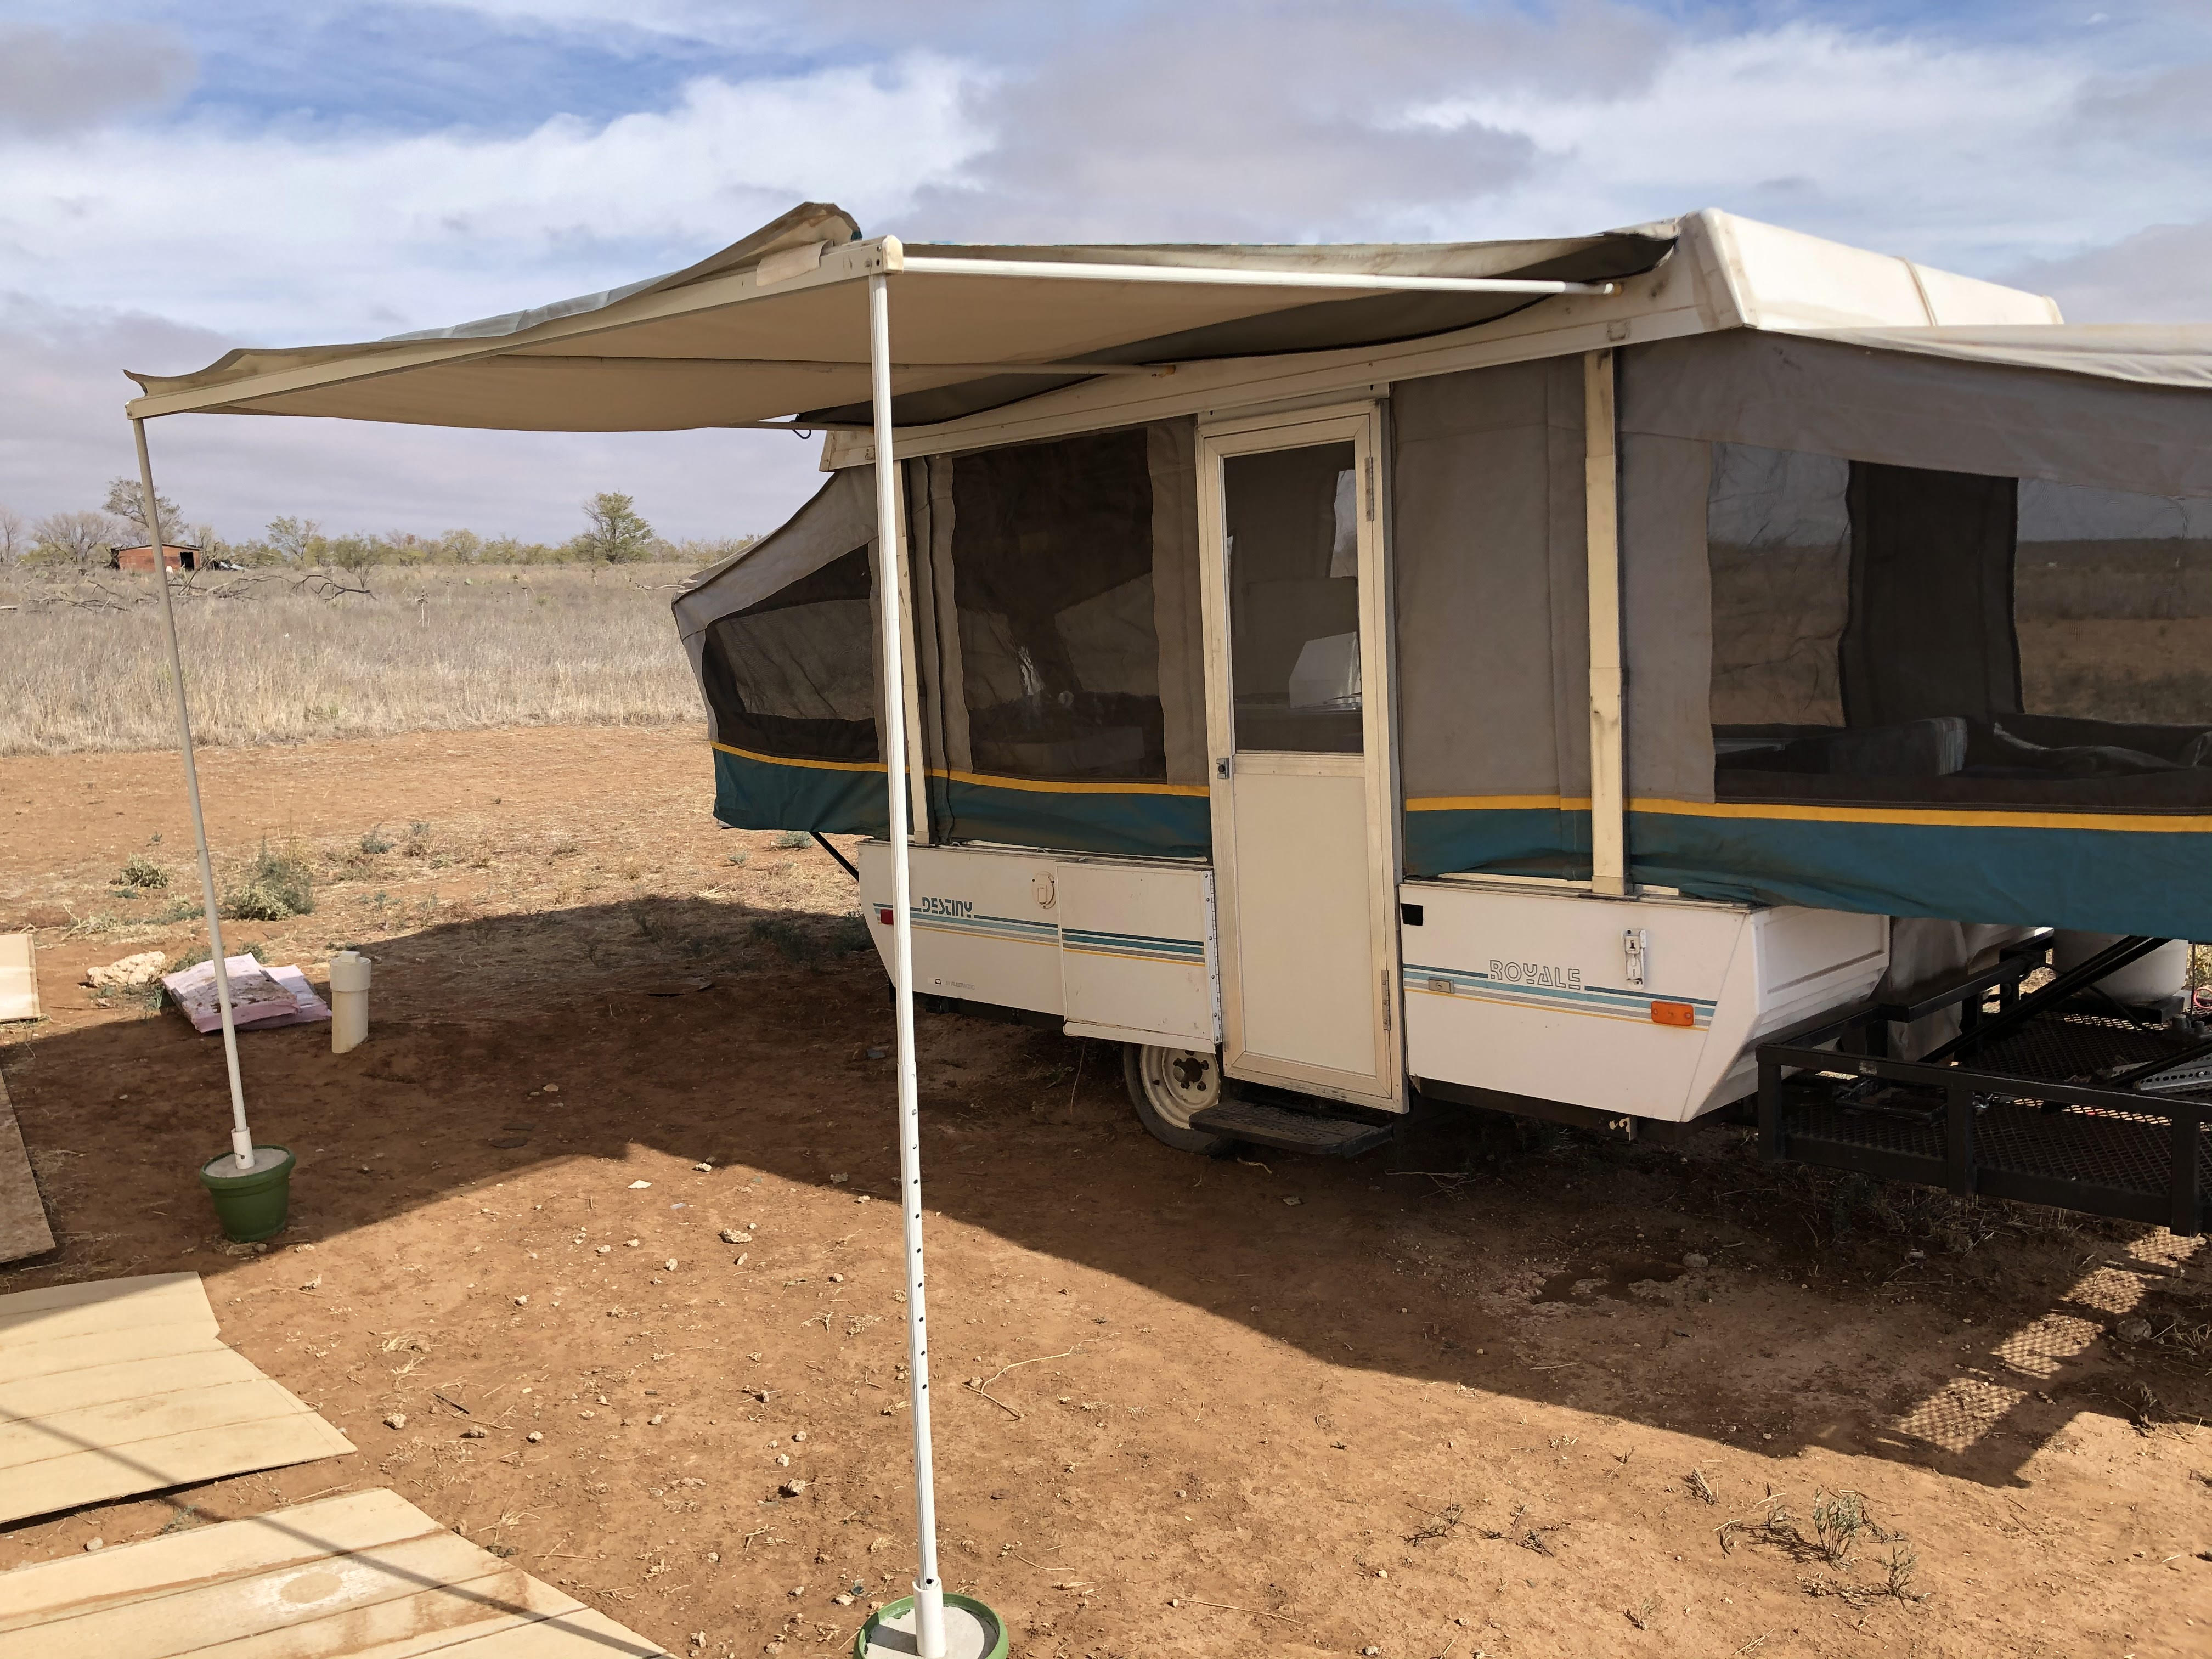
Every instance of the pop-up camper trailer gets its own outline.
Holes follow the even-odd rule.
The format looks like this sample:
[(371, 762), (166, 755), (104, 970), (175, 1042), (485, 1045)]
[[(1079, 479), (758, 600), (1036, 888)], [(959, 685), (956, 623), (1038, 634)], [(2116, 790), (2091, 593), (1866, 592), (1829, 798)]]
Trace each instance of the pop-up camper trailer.
[(1125, 1044), (1139, 1115), (1170, 1144), (1362, 1147), (1422, 1097), (1632, 1131), (1756, 1100), (1774, 1154), (2200, 1230), (2211, 1184), (2212, 1049), (2189, 1001), (2186, 943), (2212, 934), (2212, 328), (2065, 326), (2043, 298), (1716, 213), (1586, 238), (1434, 246), (935, 247), (867, 240), (836, 209), (807, 207), (684, 273), (534, 312), (375, 345), (235, 355), (133, 405), (565, 429), (775, 425), (825, 432), (823, 488), (785, 527), (702, 575), (675, 607), (711, 715), (717, 817), (734, 826), (860, 834), (863, 908), (896, 973), (897, 818), (908, 819), (913, 989)]

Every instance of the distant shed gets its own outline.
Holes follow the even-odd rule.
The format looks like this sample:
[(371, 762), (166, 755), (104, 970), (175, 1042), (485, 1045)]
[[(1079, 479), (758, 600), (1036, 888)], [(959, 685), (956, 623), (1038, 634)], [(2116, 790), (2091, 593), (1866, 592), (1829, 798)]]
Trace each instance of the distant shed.
[[(149, 544), (113, 549), (110, 568), (123, 571), (151, 572), (155, 567), (153, 545)], [(201, 550), (192, 545), (165, 544), (163, 550), (165, 562), (168, 568), (191, 571), (198, 569)]]

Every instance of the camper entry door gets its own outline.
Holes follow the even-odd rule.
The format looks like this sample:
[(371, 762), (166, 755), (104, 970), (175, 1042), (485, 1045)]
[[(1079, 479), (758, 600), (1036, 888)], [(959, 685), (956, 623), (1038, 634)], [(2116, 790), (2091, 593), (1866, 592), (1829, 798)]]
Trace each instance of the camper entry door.
[(1226, 1073), (1364, 1104), (1402, 1109), (1392, 897), (1395, 878), (1387, 617), (1378, 470), (1380, 416), (1371, 405), (1203, 428), (1199, 455), (1212, 820), (1216, 872)]

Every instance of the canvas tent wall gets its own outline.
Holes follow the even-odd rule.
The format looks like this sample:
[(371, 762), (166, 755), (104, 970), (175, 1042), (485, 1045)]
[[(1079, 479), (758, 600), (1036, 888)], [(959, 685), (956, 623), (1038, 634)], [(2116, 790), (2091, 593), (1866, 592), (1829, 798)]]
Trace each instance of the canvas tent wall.
[(2165, 342), (2164, 362), (2118, 361), (2107, 331), (1986, 331), (1974, 353), (1927, 350), (1924, 337), (1798, 337), (1743, 331), (1651, 346), (1623, 355), (1624, 556), (1632, 627), (1665, 629), (1674, 643), (1636, 683), (1631, 843), (1645, 878), (1706, 894), (1981, 922), (2039, 922), (2095, 931), (2212, 937), (2212, 890), (2201, 879), (2212, 842), (2212, 330)]
[[(910, 586), (928, 817), (936, 838), (1169, 856), (1203, 856), (1206, 845), (1202, 672), (1200, 657), (1192, 423), (1185, 420), (920, 462), (907, 468), (904, 567)], [(788, 525), (739, 557), (705, 574), (676, 602), (677, 618), (714, 720), (718, 817), (736, 826), (881, 833), (884, 819), (872, 596), (872, 506), (864, 470), (837, 473)]]
[[(2212, 331), (2044, 328), (1928, 341), (1922, 332), (1828, 338), (1736, 329), (1623, 350), (1620, 368), (1621, 559), (1628, 688), (1629, 852), (1635, 877), (1701, 896), (1985, 922), (2039, 921), (2099, 931), (2212, 934), (2212, 894), (2199, 877), (2212, 846)], [(1580, 385), (1569, 362), (1481, 369), (1394, 387), (1406, 862), (1409, 872), (1588, 876), (1589, 865)]]
[[(2100, 931), (2212, 933), (2212, 908), (2193, 884), (2212, 816), (2212, 353), (2050, 326), (1927, 343), (1925, 333), (1834, 338), (1737, 329), (1631, 348), (1620, 353), (1620, 486), (1632, 874), (1698, 896), (1984, 922), (2042, 921)], [(1206, 854), (1187, 421), (917, 459), (907, 487), (933, 832), (939, 839), (1188, 857)], [(1562, 356), (1401, 381), (1389, 389), (1391, 489), (1406, 872), (1588, 878), (1590, 862), (1583, 391), (1580, 359)], [(702, 598), (729, 586), (744, 564), (702, 583)]]

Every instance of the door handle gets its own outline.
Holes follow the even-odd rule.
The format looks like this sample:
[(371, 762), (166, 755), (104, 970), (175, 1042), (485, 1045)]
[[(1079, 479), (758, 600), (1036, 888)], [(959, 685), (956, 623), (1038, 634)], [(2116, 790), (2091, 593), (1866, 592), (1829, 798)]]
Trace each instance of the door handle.
[(1225, 781), (1232, 777), (1232, 761), (1231, 757), (1224, 757), (1217, 759), (1214, 764), (1215, 775), (1219, 779)]

